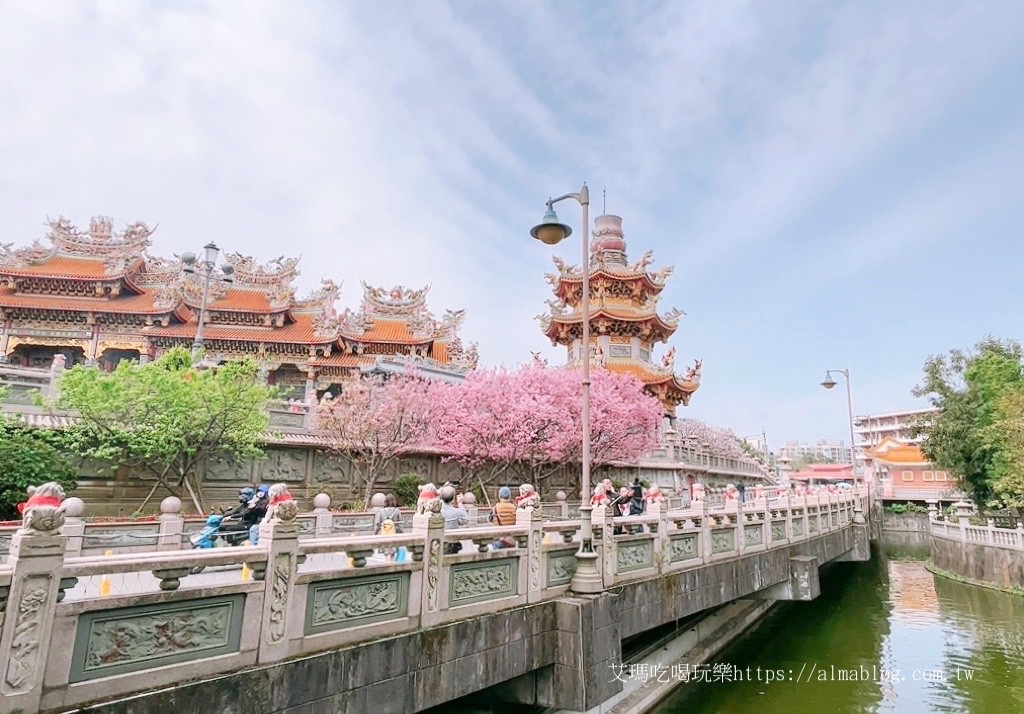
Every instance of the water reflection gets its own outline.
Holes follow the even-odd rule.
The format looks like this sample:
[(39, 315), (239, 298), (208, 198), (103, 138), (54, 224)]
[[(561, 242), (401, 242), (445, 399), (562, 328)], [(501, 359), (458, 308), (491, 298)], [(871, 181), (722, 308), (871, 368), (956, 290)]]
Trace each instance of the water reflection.
[[(656, 711), (664, 714), (684, 711), (688, 714), (748, 712), (788, 714), (819, 711), (834, 714), (869, 712), (904, 714), (939, 712), (953, 714), (995, 714), (1024, 711), (1024, 688), (1019, 679), (1024, 667), (1024, 598), (953, 582), (932, 575), (923, 564), (920, 551), (877, 553), (872, 563), (835, 565), (823, 574), (822, 594), (815, 602), (780, 605), (769, 622), (731, 647), (715, 660), (733, 666), (736, 672), (755, 674), (749, 680), (686, 684)], [(763, 672), (783, 670), (783, 681), (767, 682), (756, 676), (758, 666)]]

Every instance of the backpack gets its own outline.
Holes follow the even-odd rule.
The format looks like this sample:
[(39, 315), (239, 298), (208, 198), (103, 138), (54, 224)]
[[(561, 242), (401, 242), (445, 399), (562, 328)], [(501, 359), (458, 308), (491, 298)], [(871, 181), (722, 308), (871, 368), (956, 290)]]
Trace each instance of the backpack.
[(376, 525), (375, 533), (383, 535), (392, 535), (403, 532), (400, 522), (401, 516), (399, 509), (390, 507), (383, 509), (380, 513), (382, 520)]

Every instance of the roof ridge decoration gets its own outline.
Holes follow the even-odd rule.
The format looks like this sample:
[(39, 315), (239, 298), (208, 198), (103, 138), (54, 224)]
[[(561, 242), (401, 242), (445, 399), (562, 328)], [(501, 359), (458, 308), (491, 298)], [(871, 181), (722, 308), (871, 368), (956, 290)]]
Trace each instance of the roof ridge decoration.
[(417, 309), (425, 306), (426, 296), (430, 289), (430, 284), (418, 290), (397, 285), (388, 290), (382, 288), (368, 285), (365, 281), (360, 281), (364, 292), (362, 309), (370, 317), (402, 317), (410, 315)]
[(340, 333), (344, 315), (339, 315), (336, 308), (336, 303), (339, 297), (341, 285), (329, 278), (322, 278), (320, 287), (312, 291), (302, 300), (293, 302), (292, 311), (314, 312), (313, 324), (314, 334), (320, 338), (336, 339)]
[(478, 348), (477, 343), (473, 342), (467, 347), (464, 346), (460, 337), (456, 334), (452, 338), (448, 345), (447, 350), (449, 364), (461, 371), (471, 371), (476, 369), (479, 361)]
[(301, 257), (291, 258), (286, 258), (282, 255), (263, 264), (258, 263), (254, 257), (235, 252), (225, 254), (225, 261), (234, 268), (234, 275), (236, 283), (254, 287), (279, 288), (288, 288), (295, 292), (291, 284), (300, 273), (297, 267)]
[(0, 244), (0, 264), (21, 267), (40, 262), (59, 254), (71, 257), (77, 257), (103, 261), (105, 273), (111, 277), (122, 275), (131, 263), (139, 259), (151, 243), (150, 237), (155, 230), (140, 221), (126, 225), (125, 229), (119, 232), (114, 231), (112, 218), (105, 216), (96, 216), (92, 218), (87, 232), (82, 232), (63, 215), (55, 219), (47, 219), (46, 225), (50, 228), (46, 236), (52, 246), (45, 246), (39, 238), (27, 247), (12, 249), (12, 244)]

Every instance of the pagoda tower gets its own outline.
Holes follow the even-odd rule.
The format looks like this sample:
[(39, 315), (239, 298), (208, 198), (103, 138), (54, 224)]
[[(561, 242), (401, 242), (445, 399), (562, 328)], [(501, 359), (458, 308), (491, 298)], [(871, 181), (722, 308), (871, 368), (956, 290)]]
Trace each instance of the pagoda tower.
[[(683, 376), (674, 372), (675, 347), (670, 347), (657, 363), (652, 358), (655, 343), (668, 343), (684, 313), (676, 308), (659, 315), (658, 304), (666, 280), (674, 271), (670, 265), (654, 272), (647, 270), (652, 261), (652, 251), (646, 252), (638, 262), (631, 265), (627, 262), (626, 245), (619, 216), (603, 215), (596, 218), (590, 250), (590, 303), (591, 343), (589, 351), (592, 367), (633, 374), (645, 384), (646, 390), (662, 402), (666, 415), (673, 418), (678, 404), (688, 405), (691, 396), (700, 386), (701, 361), (697, 360)], [(543, 331), (553, 344), (566, 347), (568, 366), (579, 366), (582, 357), (582, 271), (554, 257), (558, 274), (546, 274), (545, 278), (553, 287), (556, 299), (547, 301), (551, 311), (538, 317)]]

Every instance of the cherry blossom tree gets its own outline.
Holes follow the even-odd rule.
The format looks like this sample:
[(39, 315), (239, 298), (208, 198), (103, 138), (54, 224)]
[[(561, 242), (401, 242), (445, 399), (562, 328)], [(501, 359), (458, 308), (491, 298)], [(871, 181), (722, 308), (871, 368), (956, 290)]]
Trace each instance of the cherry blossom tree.
[[(582, 455), (582, 388), (579, 371), (566, 368), (550, 368), (534, 363), (515, 370), (497, 370), (477, 373), (449, 392), (435, 431), (435, 444), (462, 465), (477, 469), (482, 483), (492, 483), (514, 467), (523, 468), (525, 477), (537, 483), (567, 463), (579, 463)], [(596, 369), (592, 375), (592, 461), (594, 465), (634, 461), (655, 446), (663, 409), (658, 400), (644, 393), (642, 383), (633, 377)]]
[(341, 394), (336, 398), (322, 401), (317, 410), (318, 427), (331, 437), (333, 449), (349, 458), (364, 490), (364, 507), (368, 507), (377, 482), (388, 467), (405, 454), (420, 451), (429, 445), (430, 429), (438, 402), (445, 401), (441, 395), (451, 386), (418, 377), (412, 373), (385, 378), (377, 376), (350, 377), (342, 383)]
[(543, 453), (561, 438), (564, 431), (570, 428), (569, 415), (564, 409), (565, 395), (559, 394), (557, 388), (563, 386), (550, 379), (549, 370), (539, 366), (531, 366), (516, 370), (498, 369), (474, 372), (462, 383), (447, 391), (439, 402), (433, 435), (435, 446), (461, 465), (475, 470), (482, 487), (494, 484), (515, 465), (528, 461), (536, 454)]
[(726, 458), (745, 459), (751, 460), (741, 446), (741, 439), (731, 430), (713, 426), (694, 419), (682, 419), (677, 421), (676, 428), (680, 438), (694, 446), (705, 449), (715, 456)]

